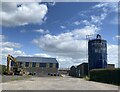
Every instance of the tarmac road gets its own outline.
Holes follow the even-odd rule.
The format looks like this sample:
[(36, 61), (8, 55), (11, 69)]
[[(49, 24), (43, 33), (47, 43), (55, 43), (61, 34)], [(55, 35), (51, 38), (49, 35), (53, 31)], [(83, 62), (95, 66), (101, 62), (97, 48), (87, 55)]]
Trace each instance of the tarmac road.
[(96, 82), (88, 81), (85, 80), (80, 78), (64, 77), (36, 77), (32, 78), (29, 78), (25, 80), (14, 81), (2, 83), (2, 89), (5, 90), (118, 90), (118, 86), (108, 84), (100, 83)]

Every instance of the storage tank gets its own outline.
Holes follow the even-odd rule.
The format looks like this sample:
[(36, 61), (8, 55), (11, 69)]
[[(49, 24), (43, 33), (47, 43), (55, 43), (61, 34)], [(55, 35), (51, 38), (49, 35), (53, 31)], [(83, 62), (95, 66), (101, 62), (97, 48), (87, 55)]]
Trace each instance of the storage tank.
[(107, 41), (102, 39), (100, 35), (98, 34), (97, 33), (96, 39), (89, 40), (88, 43), (88, 64), (89, 62), (88, 66), (89, 70), (94, 69), (102, 68), (106, 68), (107, 66)]

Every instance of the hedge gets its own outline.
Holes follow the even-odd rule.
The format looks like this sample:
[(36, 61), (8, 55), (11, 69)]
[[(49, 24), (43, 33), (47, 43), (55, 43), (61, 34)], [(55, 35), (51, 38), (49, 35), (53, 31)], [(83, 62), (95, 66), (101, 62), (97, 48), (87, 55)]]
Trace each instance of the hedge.
[(116, 68), (114, 69), (94, 69), (90, 71), (90, 79), (91, 81), (95, 81), (100, 82), (113, 84), (118, 85), (120, 85), (120, 68)]
[(0, 74), (4, 74), (6, 71), (6, 66), (4, 65), (0, 65)]

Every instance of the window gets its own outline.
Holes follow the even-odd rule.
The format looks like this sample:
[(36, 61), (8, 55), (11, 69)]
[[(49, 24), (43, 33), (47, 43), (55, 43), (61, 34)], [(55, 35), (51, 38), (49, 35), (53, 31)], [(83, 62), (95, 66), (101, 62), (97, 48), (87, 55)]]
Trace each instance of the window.
[(34, 61), (32, 64), (32, 67), (36, 67), (36, 63)]
[(41, 63), (40, 62), (39, 67), (46, 67), (46, 63)]
[(59, 64), (57, 62), (56, 67), (57, 68), (59, 68)]
[(19, 62), (20, 66), (22, 63), (23, 62)]
[(50, 63), (50, 68), (54, 67), (53, 66), (53, 63)]
[(25, 67), (29, 67), (29, 62), (25, 62)]
[(19, 62), (19, 66), (22, 67), (22, 62)]

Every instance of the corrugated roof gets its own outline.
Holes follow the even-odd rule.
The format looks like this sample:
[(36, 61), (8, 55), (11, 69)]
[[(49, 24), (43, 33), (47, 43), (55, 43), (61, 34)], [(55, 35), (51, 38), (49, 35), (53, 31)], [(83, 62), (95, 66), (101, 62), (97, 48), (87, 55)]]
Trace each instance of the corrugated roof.
[(56, 59), (57, 58), (53, 58), (39, 57), (29, 57), (23, 56), (19, 56), (15, 58), (17, 59), (16, 60), (19, 62), (34, 62), (47, 63), (58, 63)]

